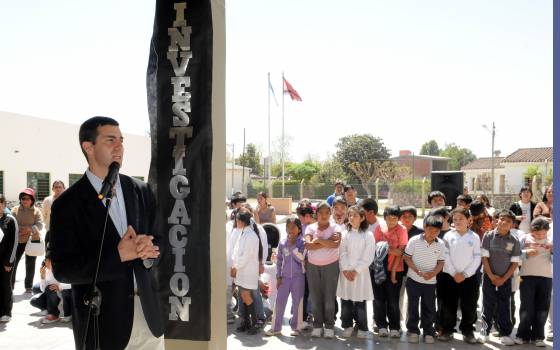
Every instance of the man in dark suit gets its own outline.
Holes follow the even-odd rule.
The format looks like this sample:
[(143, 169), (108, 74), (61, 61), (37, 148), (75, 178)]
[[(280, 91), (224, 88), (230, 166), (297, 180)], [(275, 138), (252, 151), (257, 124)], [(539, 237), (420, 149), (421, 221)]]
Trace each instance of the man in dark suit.
[[(153, 231), (155, 216), (155, 199), (148, 185), (140, 181), (121, 174), (117, 179), (113, 192), (97, 285), (102, 297), (99, 319), (99, 338), (101, 349), (163, 349), (163, 323), (156, 282), (152, 268), (154, 261), (159, 255), (157, 244), (159, 234)], [(123, 138), (117, 122), (111, 118), (94, 117), (82, 123), (79, 135), (80, 145), (89, 165), (85, 175), (61, 195), (53, 204), (51, 214), (51, 240), (49, 246), (55, 278), (61, 282), (71, 284), (73, 293), (73, 328), (76, 347), (81, 349), (88, 313), (84, 300), (91, 291), (106, 213), (105, 203), (98, 199), (103, 179), (107, 176), (109, 165), (115, 161), (122, 164), (123, 154)], [(94, 324), (92, 316), (89, 323), (87, 338), (87, 349), (94, 349)]]

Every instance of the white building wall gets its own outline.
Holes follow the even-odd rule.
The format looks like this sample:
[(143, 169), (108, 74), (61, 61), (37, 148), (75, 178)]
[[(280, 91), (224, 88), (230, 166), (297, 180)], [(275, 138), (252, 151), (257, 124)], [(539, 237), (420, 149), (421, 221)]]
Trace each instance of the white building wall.
[[(0, 125), (2, 125), (2, 140), (0, 150), (0, 169), (4, 174), (4, 194), (9, 201), (17, 200), (18, 195), (21, 190), (27, 187), (27, 172), (44, 172), (50, 174), (50, 185), (55, 180), (62, 180), (68, 186), (69, 174), (83, 174), (87, 167), (87, 163), (80, 149), (78, 138), (79, 124), (73, 124), (4, 112), (0, 112)], [(142, 176), (147, 181), (149, 171), (151, 151), (150, 138), (146, 136), (124, 134), (125, 153), (121, 173), (133, 176)]]
[(240, 191), (247, 194), (247, 186), (250, 180), (250, 169), (245, 167), (244, 183), (243, 180), (243, 168), (241, 167), (235, 166), (233, 170), (233, 190), (232, 187), (232, 173), (231, 164), (226, 164), (226, 171), (225, 175), (226, 179), (226, 195), (229, 197), (234, 192)]
[(552, 169), (553, 163), (551, 162), (547, 163), (543, 162), (541, 163), (503, 163), (505, 168), (506, 178), (506, 190), (510, 189), (511, 193), (517, 193), (524, 184), (525, 173), (529, 167), (533, 166), (537, 166), (540, 172), (545, 176)]

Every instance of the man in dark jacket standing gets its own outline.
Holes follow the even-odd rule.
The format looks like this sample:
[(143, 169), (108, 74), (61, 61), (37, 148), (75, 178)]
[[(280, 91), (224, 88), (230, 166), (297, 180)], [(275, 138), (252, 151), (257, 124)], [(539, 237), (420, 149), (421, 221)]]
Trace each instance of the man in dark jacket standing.
[[(160, 236), (153, 231), (155, 216), (155, 200), (152, 192), (147, 184), (124, 175), (118, 175), (113, 191), (97, 284), (102, 296), (99, 318), (99, 340), (101, 349), (163, 349), (163, 323), (155, 278), (151, 268), (159, 253), (157, 242)], [(105, 202), (98, 199), (103, 180), (107, 175), (110, 164), (115, 161), (122, 164), (124, 150), (122, 134), (116, 121), (105, 117), (94, 117), (81, 124), (79, 135), (80, 146), (89, 164), (86, 174), (53, 203), (51, 214), (51, 238), (50, 247), (54, 277), (61, 282), (72, 284), (73, 296), (73, 328), (76, 346), (81, 349), (83, 338), (86, 337), (87, 349), (94, 349), (94, 321), (90, 319), (87, 335), (84, 334), (88, 315), (88, 308), (83, 301), (91, 291), (106, 213)]]

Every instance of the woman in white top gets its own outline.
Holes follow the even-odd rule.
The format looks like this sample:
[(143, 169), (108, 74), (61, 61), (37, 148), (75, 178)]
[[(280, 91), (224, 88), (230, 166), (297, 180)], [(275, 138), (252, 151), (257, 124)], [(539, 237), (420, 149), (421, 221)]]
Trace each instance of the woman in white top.
[(251, 214), (247, 211), (239, 211), (236, 216), (236, 225), (237, 229), (241, 230), (239, 238), (234, 248), (232, 266), (230, 273), (239, 289), (242, 300), (245, 305), (247, 312), (244, 313), (244, 319), (238, 329), (241, 332), (246, 331), (251, 335), (256, 334), (256, 325), (257, 321), (251, 291), (258, 289), (259, 267), (263, 252), (258, 233), (259, 229), (251, 225)]
[(373, 300), (373, 294), (369, 268), (375, 253), (375, 241), (372, 232), (368, 230), (368, 224), (365, 218), (365, 210), (357, 206), (353, 206), (348, 209), (348, 221), (347, 230), (343, 235), (339, 249), (340, 253), (340, 274), (337, 289), (337, 296), (341, 298), (341, 311), (342, 326), (344, 330), (343, 337), (351, 337), (353, 330), (353, 315), (357, 315), (358, 332), (357, 334), (358, 338), (365, 338), (368, 334), (367, 318), (365, 305), (367, 300)]

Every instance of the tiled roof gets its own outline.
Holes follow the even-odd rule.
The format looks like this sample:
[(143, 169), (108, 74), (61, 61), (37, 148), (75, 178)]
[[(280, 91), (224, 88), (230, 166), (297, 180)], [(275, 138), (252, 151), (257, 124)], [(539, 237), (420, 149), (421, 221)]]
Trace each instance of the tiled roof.
[(553, 147), (543, 147), (539, 148), (523, 148), (519, 149), (506, 157), (503, 161), (508, 163), (517, 162), (544, 162), (545, 160), (552, 161), (553, 157)]
[[(486, 158), (479, 158), (468, 164), (462, 167), (461, 170), (465, 170), (486, 169), (491, 169), (492, 167), (492, 160), (491, 156)], [(504, 157), (495, 157), (494, 160), (494, 168), (501, 168), (505, 167), (500, 163), (503, 161)]]

